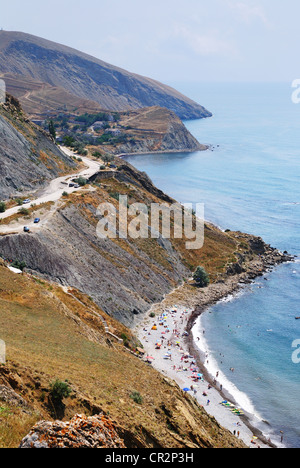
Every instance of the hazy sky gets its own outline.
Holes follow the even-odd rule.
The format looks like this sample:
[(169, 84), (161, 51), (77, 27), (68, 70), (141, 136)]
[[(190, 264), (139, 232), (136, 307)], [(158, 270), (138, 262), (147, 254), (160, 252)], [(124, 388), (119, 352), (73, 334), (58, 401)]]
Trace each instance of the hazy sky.
[(298, 50), (300, 42), (300, 0), (128, 0), (53, 0), (45, 2), (41, 0), (11, 0), (2, 3), (0, 11), (0, 27), (6, 30), (22, 31), (71, 46), (122, 68), (169, 83), (180, 81), (290, 81), (300, 77), (300, 63)]

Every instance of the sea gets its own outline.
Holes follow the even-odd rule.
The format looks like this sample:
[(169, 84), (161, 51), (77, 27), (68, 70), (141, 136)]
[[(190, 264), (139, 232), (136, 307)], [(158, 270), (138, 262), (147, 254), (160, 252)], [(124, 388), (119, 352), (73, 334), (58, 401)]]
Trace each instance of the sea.
[[(259, 236), (274, 247), (300, 257), (300, 105), (292, 102), (292, 79), (290, 83), (169, 83), (184, 94), (203, 105), (214, 114), (212, 118), (184, 122), (189, 131), (202, 143), (210, 145), (210, 149), (204, 152), (165, 154), (135, 155), (126, 159), (136, 167), (146, 172), (158, 187), (182, 203), (205, 203), (205, 219), (224, 229), (238, 230)], [(209, 354), (208, 370), (213, 374), (219, 371), (219, 380), (244, 410), (255, 415), (261, 430), (276, 443), (282, 441), (285, 447), (300, 448), (300, 320), (295, 320), (300, 314), (300, 260), (282, 265), (247, 286), (235, 296), (230, 296), (209, 309), (197, 320), (193, 332), (195, 336), (201, 335), (200, 348)]]

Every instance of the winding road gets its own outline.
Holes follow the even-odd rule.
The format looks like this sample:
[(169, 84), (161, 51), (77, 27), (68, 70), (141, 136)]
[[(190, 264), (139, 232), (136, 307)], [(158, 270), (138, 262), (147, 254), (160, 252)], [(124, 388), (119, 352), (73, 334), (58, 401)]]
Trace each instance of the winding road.
[[(51, 181), (47, 188), (42, 190), (37, 198), (31, 200), (28, 204), (24, 204), (22, 207), (29, 208), (35, 205), (38, 211), (38, 205), (40, 205), (49, 202), (56, 202), (61, 199), (63, 192), (72, 193), (82, 189), (83, 188), (69, 187), (70, 180), (81, 176), (87, 179), (99, 171), (99, 162), (94, 161), (86, 157), (80, 157), (86, 166), (86, 168), (77, 174), (72, 174), (57, 178)], [(10, 225), (6, 225), (0, 226), (0, 233), (4, 234), (12, 231), (17, 232), (22, 231), (25, 224), (23, 219), (20, 223), (14, 222)], [(11, 208), (0, 214), (0, 220), (7, 218), (19, 212), (21, 206), (16, 206)], [(59, 147), (63, 152), (69, 156), (78, 156), (67, 148), (63, 147)], [(36, 226), (32, 223), (26, 224), (31, 228), (37, 228), (37, 224)]]

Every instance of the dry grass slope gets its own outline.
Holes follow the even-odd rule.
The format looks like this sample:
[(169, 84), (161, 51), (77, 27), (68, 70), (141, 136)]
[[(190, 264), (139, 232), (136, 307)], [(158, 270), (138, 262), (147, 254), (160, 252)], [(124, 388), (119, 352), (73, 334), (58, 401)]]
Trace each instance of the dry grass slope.
[[(52, 418), (48, 403), (49, 385), (54, 379), (67, 380), (74, 392), (65, 402), (64, 420), (71, 419), (76, 413), (95, 414), (103, 411), (116, 421), (119, 433), (128, 447), (208, 447), (237, 446), (237, 441), (207, 416), (204, 410), (197, 405), (193, 399), (187, 396), (173, 383), (168, 381), (130, 352), (128, 348), (111, 338), (108, 342), (101, 322), (94, 313), (101, 314), (117, 336), (128, 336), (128, 341), (134, 347), (134, 338), (129, 330), (103, 313), (90, 299), (77, 291), (65, 292), (57, 286), (26, 275), (14, 275), (3, 264), (0, 269), (0, 321), (1, 337), (7, 344), (7, 365), (0, 367), (0, 385), (13, 389), (29, 404), (30, 411), (15, 406), (8, 401), (2, 401), (0, 391), (0, 447), (16, 447), (37, 420)], [(132, 392), (138, 392), (142, 397), (142, 404), (136, 403), (130, 396)]]

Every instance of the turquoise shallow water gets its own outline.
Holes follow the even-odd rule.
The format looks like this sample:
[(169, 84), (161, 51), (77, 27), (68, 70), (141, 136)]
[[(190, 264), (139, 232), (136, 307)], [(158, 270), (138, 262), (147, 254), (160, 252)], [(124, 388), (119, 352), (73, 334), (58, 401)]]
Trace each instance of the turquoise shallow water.
[[(177, 89), (206, 106), (215, 115), (210, 119), (185, 122), (188, 128), (200, 142), (213, 145), (213, 150), (188, 154), (176, 154), (137, 156), (128, 158), (136, 167), (147, 172), (156, 185), (181, 202), (200, 202), (205, 204), (205, 217), (221, 227), (247, 232), (262, 236), (265, 241), (282, 250), (287, 250), (292, 254), (300, 256), (300, 106), (291, 102), (291, 84), (233, 84), (197, 85), (177, 84)], [(261, 417), (269, 422), (276, 435), (284, 430), (284, 441), (287, 446), (300, 447), (300, 364), (292, 363), (293, 341), (300, 338), (300, 321), (295, 321), (295, 316), (300, 316), (299, 297), (300, 275), (300, 262), (277, 267), (266, 279), (261, 279), (251, 286), (237, 299), (221, 303), (212, 308), (202, 319), (202, 324), (205, 328), (207, 345), (212, 352), (215, 364), (240, 391), (247, 395), (250, 402)], [(236, 370), (233, 374), (230, 370), (231, 366)]]

